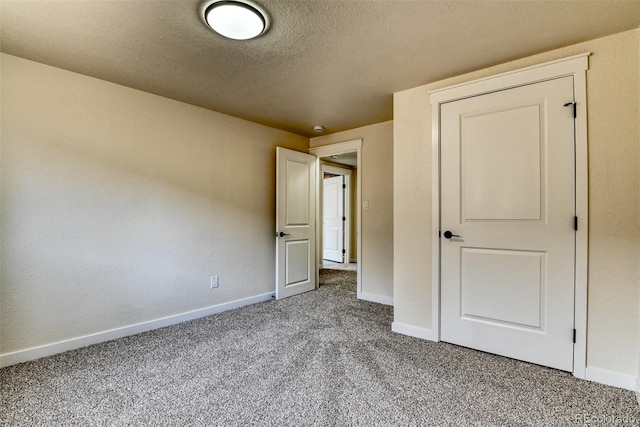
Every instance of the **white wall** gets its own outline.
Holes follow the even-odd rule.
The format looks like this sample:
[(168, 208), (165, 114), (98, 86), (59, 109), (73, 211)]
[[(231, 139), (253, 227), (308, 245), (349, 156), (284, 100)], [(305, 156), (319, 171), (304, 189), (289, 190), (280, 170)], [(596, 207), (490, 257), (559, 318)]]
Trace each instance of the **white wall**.
[(311, 139), (310, 146), (315, 147), (358, 139), (363, 139), (361, 154), (361, 169), (356, 172), (361, 173), (362, 189), (361, 200), (369, 200), (369, 211), (361, 211), (362, 229), (362, 278), (362, 293), (380, 298), (376, 299), (392, 301), (393, 295), (393, 124), (392, 120), (372, 125)]
[(587, 79), (588, 106), (589, 197), (588, 337), (587, 360), (588, 370), (626, 383), (637, 376), (639, 363), (640, 239), (640, 131), (639, 127), (640, 69), (640, 30), (633, 30), (541, 54), (397, 93), (394, 98), (394, 275), (395, 321), (419, 331), (428, 331), (431, 327), (431, 239), (434, 232), (431, 228), (431, 110), (427, 91), (589, 51), (592, 52)]
[[(307, 152), (309, 139), (139, 91), (3, 54), (1, 68), (1, 248), (0, 355), (11, 353), (246, 298), (274, 292), (275, 145)], [(213, 290), (209, 287), (210, 275), (220, 275), (220, 288)]]

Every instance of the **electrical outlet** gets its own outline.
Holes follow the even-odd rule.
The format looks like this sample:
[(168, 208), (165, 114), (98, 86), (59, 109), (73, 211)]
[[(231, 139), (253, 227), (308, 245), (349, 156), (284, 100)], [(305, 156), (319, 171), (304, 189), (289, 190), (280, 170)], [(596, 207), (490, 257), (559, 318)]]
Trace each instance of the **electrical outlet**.
[(215, 275), (216, 276), (211, 276), (211, 288), (218, 288), (219, 284), (219, 276)]

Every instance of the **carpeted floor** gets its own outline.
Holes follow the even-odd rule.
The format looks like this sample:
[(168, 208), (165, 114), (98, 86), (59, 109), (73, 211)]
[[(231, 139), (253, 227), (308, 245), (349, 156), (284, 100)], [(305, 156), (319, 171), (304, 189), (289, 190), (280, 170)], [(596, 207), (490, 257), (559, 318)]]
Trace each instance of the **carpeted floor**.
[(640, 411), (634, 393), (576, 379), (569, 374), (447, 344), (425, 341), (391, 333), (392, 307), (355, 300), (355, 272), (322, 269), (320, 290), (279, 301), (267, 302), (127, 338), (112, 341), (0, 370), (0, 426), (234, 426), (257, 425), (284, 426), (337, 425), (388, 426), (534, 426), (603, 425), (639, 425)]
[(323, 268), (326, 269), (341, 270), (345, 270), (356, 271), (357, 269), (357, 264), (355, 263), (347, 263), (349, 264), (339, 263), (327, 260), (323, 260)]

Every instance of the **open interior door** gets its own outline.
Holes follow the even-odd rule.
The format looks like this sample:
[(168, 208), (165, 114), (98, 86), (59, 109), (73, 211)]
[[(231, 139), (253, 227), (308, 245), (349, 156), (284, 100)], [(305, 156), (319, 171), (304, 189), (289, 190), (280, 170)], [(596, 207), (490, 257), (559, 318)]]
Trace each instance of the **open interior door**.
[(276, 298), (280, 299), (316, 289), (316, 156), (283, 148), (277, 146), (276, 151)]
[(323, 179), (323, 237), (322, 241), (323, 245), (323, 259), (341, 263), (345, 263), (344, 244), (344, 221), (346, 220), (344, 206), (344, 176), (336, 176)]

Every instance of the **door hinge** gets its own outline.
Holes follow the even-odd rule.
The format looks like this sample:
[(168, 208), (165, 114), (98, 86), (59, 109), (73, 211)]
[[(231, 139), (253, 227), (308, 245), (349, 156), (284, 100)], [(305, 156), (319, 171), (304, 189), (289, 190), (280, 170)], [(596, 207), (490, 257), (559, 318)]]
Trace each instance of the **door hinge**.
[(345, 189), (346, 189), (346, 184), (342, 184), (342, 188)]
[(346, 217), (343, 216), (342, 219), (342, 221), (346, 221)]
[(574, 216), (574, 230), (577, 231), (578, 229), (578, 217), (576, 216)]
[(344, 249), (342, 249), (342, 254), (345, 254), (346, 252), (346, 250)]
[(577, 103), (573, 102), (569, 102), (564, 104), (565, 107), (572, 106), (573, 108), (573, 115), (575, 119), (577, 116)]
[(573, 330), (573, 342), (575, 345), (576, 341), (576, 336), (577, 332), (575, 328)]

